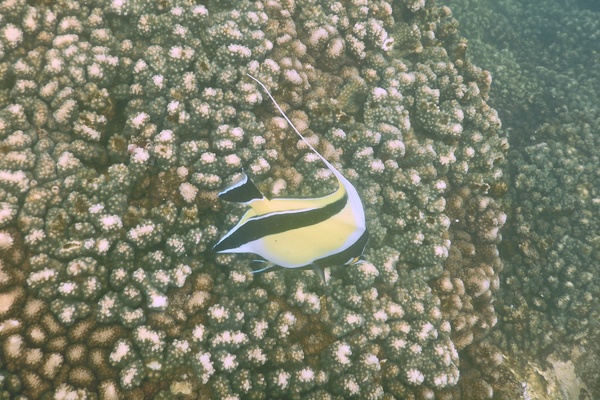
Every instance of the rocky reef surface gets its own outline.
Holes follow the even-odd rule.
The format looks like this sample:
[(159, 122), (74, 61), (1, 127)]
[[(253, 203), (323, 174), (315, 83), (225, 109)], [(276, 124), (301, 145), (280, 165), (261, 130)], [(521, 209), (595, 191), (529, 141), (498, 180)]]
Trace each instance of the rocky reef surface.
[[(504, 378), (501, 351), (488, 339), (498, 319), (494, 299), (499, 289), (501, 229), (507, 218), (497, 201), (510, 191), (503, 169), (508, 146), (497, 112), (487, 104), (492, 75), (470, 62), (450, 9), (430, 1), (221, 1), (208, 2), (119, 0), (38, 2), (7, 0), (0, 5), (0, 398), (74, 398), (365, 399), (482, 399), (515, 393), (521, 388)], [(364, 201), (371, 238), (362, 264), (330, 269), (326, 287), (312, 271), (278, 271), (252, 275), (250, 257), (212, 254), (209, 248), (240, 218), (243, 208), (218, 201), (217, 193), (242, 166), (268, 196), (318, 196), (332, 190), (331, 174), (298, 140), (246, 72), (267, 84), (300, 131), (355, 184)]]
[(578, 381), (588, 388), (578, 389), (570, 398), (600, 398), (600, 355), (597, 344), (600, 337), (600, 177), (598, 166), (600, 162), (600, 72), (597, 67), (600, 53), (600, 10), (596, 2), (570, 1), (535, 1), (524, 3), (515, 1), (481, 2), (457, 1), (452, 4), (455, 17), (461, 22), (461, 32), (469, 38), (469, 55), (494, 75), (494, 84), (490, 92), (490, 103), (497, 109), (509, 136), (511, 148), (507, 156), (507, 172), (510, 176), (507, 221), (500, 250), (505, 267), (500, 291), (495, 298), (499, 321), (493, 340), (509, 354), (523, 362), (529, 360), (539, 363), (541, 369), (553, 369), (553, 358), (572, 363), (576, 374), (571, 381), (576, 387)]

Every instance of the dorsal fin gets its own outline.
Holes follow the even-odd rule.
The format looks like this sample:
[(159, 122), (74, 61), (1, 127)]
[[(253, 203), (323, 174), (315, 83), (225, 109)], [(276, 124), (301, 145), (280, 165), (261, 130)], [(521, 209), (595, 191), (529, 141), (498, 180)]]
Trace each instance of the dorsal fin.
[(339, 181), (343, 182), (347, 182), (346, 178), (329, 162), (316, 150), (298, 130), (279, 105), (270, 92), (266, 86), (259, 80), (253, 76), (249, 74), (246, 75), (259, 84), (267, 94), (283, 117), (285, 119), (295, 132), (307, 145), (325, 164), (334, 174)]
[(260, 191), (242, 169), (240, 176), (218, 194), (218, 197), (226, 201), (246, 204), (256, 200), (261, 200), (265, 198), (261, 191)]
[(323, 162), (332, 172), (336, 177), (339, 183), (345, 190), (348, 194), (350, 203), (353, 204), (354, 217), (356, 221), (356, 225), (364, 227), (365, 225), (365, 216), (363, 206), (357, 191), (350, 181), (349, 181), (327, 160), (314, 148), (298, 130), (282, 109), (264, 84), (252, 75), (247, 74), (250, 78), (260, 85), (267, 94), (275, 106), (283, 117), (292, 128), (294, 131), (307, 145)]

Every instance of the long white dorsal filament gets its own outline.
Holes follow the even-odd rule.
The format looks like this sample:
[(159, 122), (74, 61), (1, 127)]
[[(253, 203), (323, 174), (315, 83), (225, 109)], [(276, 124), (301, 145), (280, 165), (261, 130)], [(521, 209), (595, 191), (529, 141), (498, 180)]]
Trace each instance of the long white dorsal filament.
[(345, 180), (339, 171), (318, 152), (306, 139), (298, 130), (271, 94), (267, 87), (259, 80), (253, 76), (249, 74), (246, 75), (252, 79), (262, 87), (272, 101), (275, 106), (283, 117), (285, 119), (295, 132), (309, 147), (326, 165), (336, 176), (339, 180), (345, 181)]

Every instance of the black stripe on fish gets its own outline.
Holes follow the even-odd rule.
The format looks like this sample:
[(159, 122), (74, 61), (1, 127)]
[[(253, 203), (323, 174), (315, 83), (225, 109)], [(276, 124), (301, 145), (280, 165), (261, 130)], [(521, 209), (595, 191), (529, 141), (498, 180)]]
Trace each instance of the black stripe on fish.
[(356, 259), (362, 255), (367, 244), (369, 236), (368, 230), (365, 229), (362, 235), (351, 245), (338, 253), (316, 260), (312, 263), (322, 268), (334, 265), (344, 265), (351, 264), (352, 260)]
[(288, 231), (317, 224), (326, 220), (334, 216), (343, 210), (347, 203), (349, 197), (344, 192), (344, 196), (337, 200), (322, 207), (308, 210), (296, 210), (270, 213), (253, 217), (237, 228), (236, 230), (232, 231), (213, 247), (213, 251), (218, 252), (234, 249), (248, 243), (266, 236)]
[(242, 170), (241, 176), (224, 189), (218, 194), (218, 197), (226, 201), (240, 203), (248, 203), (254, 200), (263, 199), (264, 196), (247, 175)]

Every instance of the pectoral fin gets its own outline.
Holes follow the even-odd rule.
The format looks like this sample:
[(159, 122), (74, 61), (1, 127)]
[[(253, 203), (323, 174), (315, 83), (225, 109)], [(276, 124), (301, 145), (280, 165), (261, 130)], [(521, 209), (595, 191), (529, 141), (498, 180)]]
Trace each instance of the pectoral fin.
[(320, 278), (323, 284), (323, 285), (327, 286), (327, 283), (323, 268), (322, 268), (316, 264), (312, 264), (313, 269), (315, 272)]

